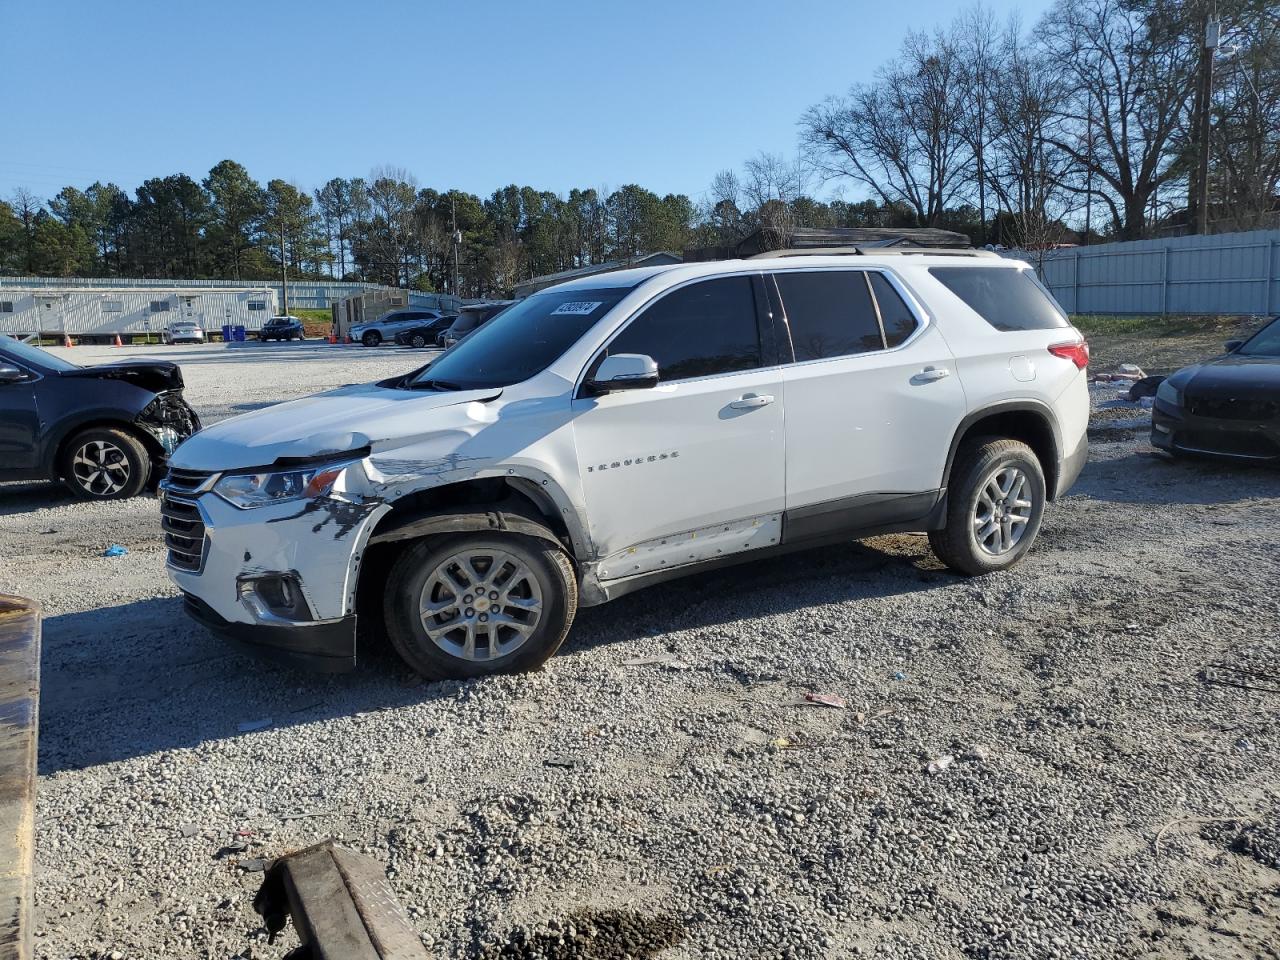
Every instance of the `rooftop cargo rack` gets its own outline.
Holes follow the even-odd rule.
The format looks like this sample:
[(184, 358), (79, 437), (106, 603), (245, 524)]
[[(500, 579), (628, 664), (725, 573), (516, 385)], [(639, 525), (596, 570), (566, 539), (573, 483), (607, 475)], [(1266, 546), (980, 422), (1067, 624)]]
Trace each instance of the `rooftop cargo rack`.
[(762, 259), (821, 256), (867, 256), (871, 255), (967, 257), (1000, 259), (999, 254), (988, 250), (968, 248), (951, 248), (893, 245), (877, 243), (869, 243), (844, 246), (794, 249), (783, 249), (755, 254), (745, 259)]

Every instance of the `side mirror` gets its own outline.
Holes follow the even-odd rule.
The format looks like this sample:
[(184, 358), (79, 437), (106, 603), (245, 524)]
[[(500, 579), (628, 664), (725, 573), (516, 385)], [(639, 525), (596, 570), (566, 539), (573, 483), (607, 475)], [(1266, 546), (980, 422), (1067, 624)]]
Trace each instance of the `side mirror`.
[(1227, 353), (1234, 353), (1244, 344), (1244, 340), (1234, 339), (1226, 342), (1225, 346)]
[(24, 381), (28, 379), (28, 374), (23, 370), (11, 364), (0, 361), (0, 384), (4, 384), (20, 382)]
[(636, 354), (618, 354), (605, 357), (587, 385), (592, 392), (599, 394), (625, 390), (651, 388), (657, 385), (659, 381), (658, 365), (651, 356)]

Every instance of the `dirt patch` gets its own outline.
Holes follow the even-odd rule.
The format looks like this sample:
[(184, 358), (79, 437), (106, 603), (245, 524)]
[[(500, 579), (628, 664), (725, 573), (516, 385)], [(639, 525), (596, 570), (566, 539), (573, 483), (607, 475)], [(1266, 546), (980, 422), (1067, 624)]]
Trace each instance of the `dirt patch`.
[(486, 960), (594, 960), (643, 960), (657, 956), (659, 952), (682, 942), (685, 935), (682, 923), (668, 916), (646, 916), (627, 910), (587, 911), (572, 914), (567, 920), (550, 922), (544, 929), (531, 931), (520, 928), (513, 930), (506, 945), (486, 951), (482, 956)]
[(1072, 319), (1088, 339), (1091, 351), (1091, 368), (1099, 372), (1112, 371), (1123, 363), (1137, 364), (1148, 374), (1169, 374), (1184, 366), (1223, 353), (1225, 341), (1249, 337), (1267, 321), (1261, 318), (1211, 317), (1129, 318), (1080, 316)]

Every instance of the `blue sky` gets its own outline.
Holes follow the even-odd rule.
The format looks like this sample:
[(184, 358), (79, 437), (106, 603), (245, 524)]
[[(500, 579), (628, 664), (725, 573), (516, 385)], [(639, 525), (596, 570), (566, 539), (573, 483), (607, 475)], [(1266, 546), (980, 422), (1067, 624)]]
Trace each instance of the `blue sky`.
[[(363, 176), (382, 164), (407, 169), (424, 186), (461, 188), (483, 196), (511, 182), (562, 192), (573, 186), (615, 187), (628, 182), (699, 198), (719, 169), (735, 167), (760, 150), (796, 155), (796, 120), (809, 105), (870, 77), (909, 31), (950, 22), (960, 5), (940, 0), (888, 4), (874, 0), (652, 0), (642, 3), (480, 0), (406, 2), (178, 0), (161, 3), (132, 0), (0, 0), (0, 36), (6, 37), (3, 76), (6, 144), (0, 152), (0, 198), (22, 185), (45, 198), (61, 187), (111, 179), (131, 191), (145, 178), (183, 171), (198, 180), (221, 158), (238, 159), (261, 183), (277, 176), (311, 190), (333, 176)], [(1047, 6), (1049, 0), (987, 0), (1000, 18), (1016, 11), (1029, 26)]]

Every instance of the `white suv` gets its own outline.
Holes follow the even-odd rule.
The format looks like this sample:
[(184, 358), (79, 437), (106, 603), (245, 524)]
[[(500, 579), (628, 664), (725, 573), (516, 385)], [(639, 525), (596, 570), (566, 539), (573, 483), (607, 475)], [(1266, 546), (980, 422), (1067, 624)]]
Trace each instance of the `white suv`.
[(923, 531), (945, 564), (968, 575), (1008, 568), (1032, 547), (1046, 504), (1072, 485), (1087, 458), (1087, 345), (1026, 264), (989, 254), (868, 252), (861, 256), (789, 256), (629, 270), (564, 283), (523, 300), (422, 369), (379, 383), (346, 387), (222, 421), (181, 444), (161, 492), (169, 571), (199, 622), (261, 650), (333, 670), (355, 664), (357, 611), (380, 622), (404, 660), (428, 677), (465, 677), (537, 667), (559, 648), (579, 606), (595, 605), (671, 577), (790, 550), (888, 532)]

